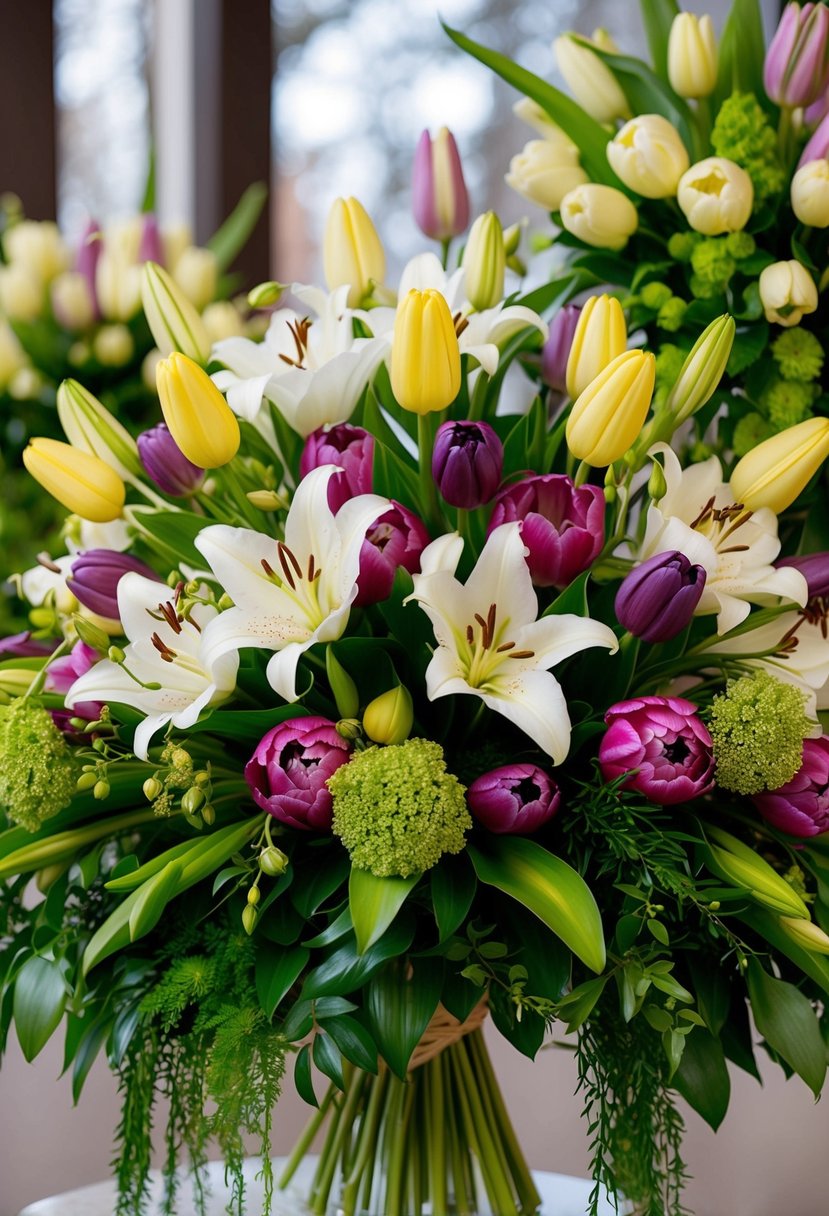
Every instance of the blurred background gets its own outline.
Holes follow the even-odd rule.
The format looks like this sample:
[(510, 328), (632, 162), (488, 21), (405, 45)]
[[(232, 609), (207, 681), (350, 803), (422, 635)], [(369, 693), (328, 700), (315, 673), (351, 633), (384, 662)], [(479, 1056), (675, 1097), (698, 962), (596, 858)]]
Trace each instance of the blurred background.
[[(235, 266), (247, 285), (273, 276), (285, 282), (320, 279), (320, 235), (330, 203), (338, 194), (358, 196), (376, 221), (388, 253), (390, 284), (406, 260), (424, 246), (410, 213), (409, 180), (414, 145), (422, 129), (448, 125), (458, 140), (474, 210), (496, 209), (505, 224), (527, 216), (531, 228), (547, 229), (547, 216), (510, 192), (503, 179), (511, 158), (533, 134), (511, 114), (515, 94), (486, 70), (457, 51), (442, 32), (438, 17), (555, 80), (551, 41), (567, 28), (586, 33), (605, 25), (626, 53), (642, 53), (644, 41), (635, 0), (263, 0), (31, 0), (4, 6), (0, 61), (0, 192), (14, 193), (31, 219), (57, 218), (69, 241), (77, 241), (91, 216), (105, 222), (136, 213), (148, 197), (148, 179), (162, 225), (189, 224), (199, 244), (209, 237), (252, 181), (269, 183), (269, 203)], [(716, 1139), (693, 1113), (688, 1113), (689, 1208), (700, 1216), (820, 1216), (829, 1206), (829, 1110), (814, 1106), (804, 1086), (770, 1070), (764, 1091), (746, 1075), (735, 1075), (731, 1110)], [(0, 1216), (13, 1216), (29, 1201), (106, 1177), (118, 1107), (115, 1083), (99, 1060), (76, 1109), (61, 1070), (61, 1044), (53, 1040), (33, 1066), (25, 1066), (14, 1042), (0, 1073)], [(586, 1175), (589, 1151), (572, 1060), (566, 1050), (546, 1049), (534, 1066), (502, 1042), (492, 1044), (506, 1096), (533, 1167)], [(287, 1093), (278, 1111), (275, 1150), (287, 1150), (307, 1112), (296, 1097)], [(766, 26), (774, 26), (778, 5), (768, 0)], [(719, 25), (726, 6), (719, 2), (707, 5)]]

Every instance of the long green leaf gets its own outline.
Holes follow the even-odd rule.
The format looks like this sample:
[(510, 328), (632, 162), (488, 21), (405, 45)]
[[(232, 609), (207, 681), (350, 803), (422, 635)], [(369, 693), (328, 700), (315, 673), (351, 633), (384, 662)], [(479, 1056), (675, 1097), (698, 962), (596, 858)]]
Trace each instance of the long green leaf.
[(565, 132), (578, 147), (582, 164), (592, 180), (620, 188), (624, 188), (607, 161), (606, 147), (610, 137), (609, 132), (588, 115), (574, 100), (539, 77), (510, 60), (507, 56), (478, 44), (462, 33), (444, 24), (443, 29), (457, 46), (492, 70), (520, 92), (535, 101)]
[(488, 844), (486, 853), (470, 845), (469, 852), (480, 880), (499, 889), (525, 906), (545, 923), (585, 965), (598, 974), (603, 971), (606, 960), (605, 942), (599, 909), (589, 888), (580, 875), (565, 862), (534, 842), (520, 837), (505, 836), (494, 838)]
[(20, 1046), (27, 1061), (32, 1061), (39, 1053), (59, 1024), (65, 1007), (66, 991), (62, 974), (57, 963), (38, 956), (27, 960), (19, 972), (15, 983), (13, 1005), (15, 1025)]
[(748, 964), (747, 979), (753, 1016), (757, 1029), (770, 1045), (809, 1086), (817, 1097), (821, 1091), (827, 1067), (826, 1049), (815, 1012), (806, 996), (791, 984), (768, 975), (758, 961), (752, 957)]
[(279, 1004), (297, 979), (305, 966), (310, 956), (310, 951), (302, 946), (296, 946), (286, 949), (279, 949), (268, 943), (258, 945), (255, 968), (255, 982), (261, 1008), (267, 1017), (271, 1018)]
[(730, 1098), (730, 1080), (721, 1043), (703, 1027), (695, 1027), (687, 1037), (680, 1064), (671, 1083), (715, 1132), (725, 1116)]
[(364, 954), (382, 935), (392, 922), (408, 895), (419, 879), (419, 873), (408, 878), (396, 877), (378, 877), (366, 870), (352, 868), (349, 883), (349, 906), (359, 954)]
[(640, 0), (640, 8), (654, 70), (659, 77), (667, 82), (667, 52), (669, 35), (673, 20), (680, 10), (677, 0)]
[(206, 244), (214, 253), (220, 271), (226, 271), (249, 239), (257, 223), (268, 196), (268, 188), (263, 182), (257, 182), (252, 184), (245, 190), (235, 208)]
[(779, 952), (790, 959), (802, 972), (810, 978), (829, 996), (829, 958), (807, 951), (796, 943), (780, 928), (779, 919), (775, 914), (763, 908), (752, 906), (734, 914), (737, 919), (751, 927)]
[(617, 55), (599, 49), (586, 40), (576, 39), (597, 55), (614, 75), (627, 100), (633, 114), (656, 113), (666, 118), (677, 130), (686, 148), (692, 156), (695, 149), (695, 132), (692, 115), (688, 106), (647, 64), (633, 57)]
[(383, 1058), (398, 1077), (405, 1080), (411, 1055), (433, 1015), (440, 999), (443, 980), (443, 969), (439, 959), (413, 959), (411, 971), (400, 965), (385, 968), (367, 984), (365, 1003), (371, 1029)]
[(718, 57), (719, 63), (717, 84), (711, 102), (713, 115), (717, 113), (724, 100), (736, 91), (753, 93), (762, 106), (770, 110), (774, 109), (766, 94), (763, 82), (763, 70), (765, 55), (765, 44), (762, 15), (759, 0), (734, 0), (720, 39)]

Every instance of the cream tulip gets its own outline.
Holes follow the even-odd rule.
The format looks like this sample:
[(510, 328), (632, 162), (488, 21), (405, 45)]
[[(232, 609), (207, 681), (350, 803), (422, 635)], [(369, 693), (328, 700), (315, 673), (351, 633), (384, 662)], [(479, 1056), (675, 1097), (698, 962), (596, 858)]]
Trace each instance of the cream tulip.
[(766, 320), (784, 327), (792, 327), (800, 323), (803, 316), (814, 312), (818, 304), (818, 293), (814, 280), (808, 270), (797, 260), (775, 262), (763, 270), (759, 280), (759, 289)]
[(681, 176), (677, 190), (677, 200), (691, 228), (708, 237), (741, 230), (750, 218), (754, 197), (752, 181), (747, 172), (734, 162), (723, 157), (709, 157), (693, 165)]
[(792, 208), (797, 219), (807, 226), (821, 228), (829, 227), (829, 161), (822, 158), (805, 163), (797, 171), (792, 179), (790, 195)]
[(561, 132), (560, 137), (531, 141), (525, 145), (523, 151), (512, 158), (509, 172), (505, 177), (506, 183), (524, 198), (550, 211), (558, 210), (565, 195), (577, 187), (588, 182), (588, 176), (579, 164), (577, 148)]
[(626, 186), (644, 197), (655, 199), (675, 196), (680, 179), (689, 167), (690, 161), (688, 153), (677, 131), (667, 119), (657, 114), (646, 114), (634, 118), (627, 122), (607, 146), (607, 158), (614, 171)]
[(638, 211), (625, 194), (613, 187), (588, 182), (571, 190), (562, 200), (560, 206), (561, 221), (564, 228), (588, 244), (597, 247), (618, 250), (623, 248), (638, 226)]
[(591, 44), (601, 50), (615, 54), (619, 50), (605, 30), (595, 30), (591, 39), (568, 33), (554, 40), (553, 47), (559, 69), (576, 100), (588, 114), (600, 123), (612, 122), (618, 118), (627, 118), (630, 112), (626, 98), (612, 72), (590, 48)]
[(38, 277), (22, 263), (16, 262), (5, 266), (0, 266), (0, 309), (12, 321), (32, 321), (39, 317), (42, 311), (45, 295), (42, 283)]
[(3, 238), (3, 248), (8, 261), (22, 265), (42, 283), (48, 283), (69, 265), (69, 253), (55, 222), (23, 220), (9, 228)]
[(700, 17), (688, 12), (680, 12), (674, 17), (668, 41), (668, 73), (671, 86), (681, 97), (696, 99), (709, 96), (713, 91), (717, 82), (718, 59), (715, 35), (710, 15)]

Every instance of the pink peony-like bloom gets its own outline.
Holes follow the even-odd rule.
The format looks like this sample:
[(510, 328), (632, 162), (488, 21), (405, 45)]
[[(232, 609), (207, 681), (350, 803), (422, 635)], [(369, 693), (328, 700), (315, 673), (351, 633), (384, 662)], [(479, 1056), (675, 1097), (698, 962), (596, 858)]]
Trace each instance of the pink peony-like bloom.
[(387, 599), (391, 593), (397, 568), (402, 567), (413, 574), (419, 571), (421, 553), (431, 540), (421, 519), (393, 499), (391, 509), (380, 516), (368, 531), (360, 553), (360, 569), (357, 584), (358, 592), (354, 603), (358, 606), (366, 606)]
[(350, 756), (349, 744), (338, 734), (334, 723), (324, 718), (308, 716), (290, 719), (276, 726), (263, 737), (245, 768), (245, 777), (257, 805), (283, 823), (298, 829), (324, 831), (330, 829), (332, 818), (332, 796), (327, 787), (327, 780)]
[(328, 501), (331, 509), (335, 514), (348, 499), (372, 492), (373, 479), (374, 437), (362, 428), (344, 422), (328, 429), (320, 428), (310, 434), (306, 440), (300, 459), (300, 477), (303, 478), (314, 469), (324, 465), (334, 465), (343, 470), (341, 475), (330, 478), (328, 485)]
[(714, 783), (714, 762), (711, 737), (692, 702), (676, 697), (646, 696), (614, 704), (604, 716), (608, 727), (599, 747), (599, 759), (604, 780), (611, 781), (633, 770), (639, 770), (624, 783), (624, 788), (637, 791), (650, 801), (662, 805), (671, 805), (688, 801), (710, 790)]
[(829, 830), (829, 737), (823, 735), (818, 738), (804, 740), (802, 766), (792, 779), (777, 790), (753, 795), (753, 802), (764, 819), (774, 827), (793, 836), (805, 838), (821, 834)]
[(591, 565), (604, 545), (605, 498), (602, 488), (587, 484), (577, 488), (567, 475), (549, 474), (530, 477), (503, 490), (497, 497), (488, 528), (488, 536), (502, 523), (521, 521), (521, 538), (529, 552), (526, 559), (535, 586), (553, 586), (562, 589)]
[(561, 796), (557, 783), (542, 769), (532, 763), (515, 763), (495, 769), (474, 779), (467, 792), (467, 801), (472, 814), (489, 831), (500, 834), (527, 834), (536, 830), (555, 815), (560, 806)]

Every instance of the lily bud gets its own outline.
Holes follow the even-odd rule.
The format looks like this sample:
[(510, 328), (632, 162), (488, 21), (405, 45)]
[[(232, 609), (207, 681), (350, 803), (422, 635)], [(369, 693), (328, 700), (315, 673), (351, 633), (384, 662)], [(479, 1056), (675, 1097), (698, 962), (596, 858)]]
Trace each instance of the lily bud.
[(767, 51), (764, 67), (764, 84), (768, 96), (779, 105), (787, 107), (808, 107), (825, 93), (829, 84), (829, 11), (823, 3), (811, 4), (788, 3)]
[(622, 249), (638, 227), (638, 211), (627, 196), (614, 187), (592, 183), (587, 183), (572, 190), (563, 198), (560, 207), (561, 223), (566, 230), (591, 246), (616, 250)]
[(204, 480), (205, 470), (187, 459), (178, 447), (168, 428), (163, 422), (137, 436), (137, 444), (139, 456), (144, 469), (155, 485), (165, 493), (174, 497), (188, 497), (201, 488)]
[(616, 53), (618, 49), (605, 30), (595, 30), (591, 40), (571, 33), (556, 38), (553, 47), (559, 69), (577, 102), (592, 117), (599, 123), (610, 123), (629, 116), (628, 103), (614, 75), (595, 52), (590, 49), (591, 44), (601, 50)]
[(336, 199), (329, 212), (324, 236), (323, 259), (325, 279), (330, 292), (347, 283), (350, 289), (346, 304), (354, 309), (370, 291), (373, 283), (382, 284), (385, 274), (385, 256), (382, 244), (374, 226), (366, 211), (356, 198)]
[(567, 304), (558, 311), (550, 323), (548, 337), (542, 349), (541, 360), (541, 378), (548, 387), (561, 394), (566, 391), (566, 372), (579, 318), (582, 310), (577, 305)]
[(412, 182), (413, 210), (415, 221), (426, 236), (442, 242), (447, 241), (465, 231), (469, 221), (469, 200), (460, 158), (454, 137), (446, 127), (442, 127), (433, 141), (427, 129), (422, 132), (415, 153)]
[(751, 511), (767, 506), (778, 515), (793, 503), (829, 454), (829, 418), (814, 417), (777, 433), (750, 450), (737, 464), (731, 476), (731, 487), (736, 499)]
[(286, 285), (272, 279), (259, 284), (248, 292), (247, 299), (248, 305), (253, 309), (260, 309), (272, 307), (277, 303), (286, 289)]
[(590, 297), (584, 305), (579, 316), (572, 342), (566, 368), (566, 386), (568, 394), (574, 401), (611, 361), (626, 350), (627, 336), (624, 314), (619, 299), (605, 294)]
[(274, 845), (270, 845), (260, 853), (258, 861), (260, 870), (271, 877), (278, 877), (286, 871), (290, 863), (287, 855)]
[(588, 176), (580, 166), (578, 149), (563, 132), (556, 129), (556, 134), (549, 138), (529, 141), (521, 152), (511, 159), (509, 172), (505, 177), (506, 183), (522, 197), (548, 211), (558, 210), (564, 197), (575, 188), (588, 182)]
[(164, 419), (175, 443), (189, 461), (202, 469), (214, 469), (227, 464), (237, 453), (241, 441), (238, 421), (219, 390), (198, 364), (182, 353), (175, 352), (159, 363), (157, 370), (157, 386)]
[(457, 397), (461, 382), (460, 350), (452, 316), (445, 297), (434, 289), (422, 291), (412, 288), (397, 307), (391, 354), (391, 386), (397, 400), (404, 409), (422, 415), (446, 408)]
[(799, 324), (803, 316), (814, 312), (818, 305), (818, 293), (814, 280), (808, 270), (797, 260), (775, 262), (762, 270), (759, 281), (759, 290), (766, 320), (784, 327), (791, 327)]
[(153, 262), (149, 262), (144, 265), (141, 275), (141, 297), (146, 318), (156, 344), (163, 355), (168, 356), (175, 352), (180, 352), (198, 364), (206, 364), (210, 354), (210, 341), (205, 327), (198, 313), (183, 291), (161, 266)]
[(825, 955), (829, 955), (829, 936), (818, 925), (802, 918), (780, 917), (778, 923), (783, 932), (797, 945), (811, 952)]
[(796, 172), (791, 183), (790, 195), (792, 208), (797, 219), (807, 226), (821, 228), (829, 227), (829, 162), (825, 158), (804, 163)]
[(709, 157), (691, 166), (680, 179), (677, 190), (677, 201), (691, 228), (708, 237), (741, 230), (750, 218), (754, 199), (753, 185), (748, 173), (733, 161), (720, 157)]
[(376, 743), (386, 745), (395, 745), (403, 743), (408, 737), (413, 724), (413, 707), (411, 695), (404, 685), (399, 685), (371, 701), (364, 712), (362, 725), (366, 736)]
[(70, 511), (92, 522), (110, 522), (120, 516), (125, 502), (125, 485), (112, 467), (97, 457), (67, 444), (47, 438), (33, 438), (23, 454), (23, 462), (30, 474), (58, 501)]
[(503, 297), (506, 260), (503, 229), (495, 212), (489, 211), (478, 217), (472, 226), (463, 255), (463, 264), (466, 297), (476, 311), (482, 311), (494, 307)]
[(190, 246), (183, 250), (175, 264), (174, 277), (175, 282), (193, 306), (200, 312), (215, 298), (218, 278), (218, 266), (215, 254), (209, 248)]
[(64, 328), (74, 332), (84, 330), (90, 327), (96, 318), (96, 310), (95, 303), (90, 293), (87, 281), (81, 273), (76, 271), (66, 271), (55, 277), (51, 284), (50, 291), (52, 311), (59, 324)]
[(464, 509), (475, 509), (492, 500), (500, 484), (503, 466), (503, 445), (492, 427), (484, 422), (445, 422), (439, 427), (435, 438), (432, 460), (432, 473), (443, 499), (452, 506)]
[(357, 687), (353, 679), (336, 657), (330, 644), (326, 649), (326, 671), (334, 698), (338, 713), (341, 719), (356, 719), (359, 711), (359, 695)]
[(682, 98), (696, 99), (709, 96), (716, 86), (718, 62), (716, 40), (710, 15), (699, 17), (692, 13), (682, 12), (674, 16), (668, 42), (668, 73), (671, 86)]
[(649, 352), (631, 349), (616, 357), (588, 386), (576, 400), (566, 426), (566, 438), (569, 449), (576, 458), (594, 467), (607, 466), (626, 454), (639, 435), (649, 409), (655, 383), (655, 357)]
[(674, 429), (691, 416), (709, 400), (724, 374), (732, 348), (736, 327), (734, 319), (728, 314), (724, 314), (710, 323), (697, 340), (682, 366), (678, 377), (665, 402), (664, 411), (671, 416)]
[(709, 868), (726, 881), (740, 887), (745, 887), (757, 901), (786, 916), (805, 920), (809, 919), (808, 909), (794, 889), (757, 853), (737, 838), (719, 828), (708, 825), (705, 830), (709, 840)]
[(692, 564), (685, 555), (676, 550), (655, 555), (630, 572), (621, 583), (615, 599), (615, 609), (618, 620), (629, 633), (649, 643), (662, 643), (676, 637), (690, 622), (703, 593), (707, 571), (701, 566)]
[(202, 320), (208, 335), (209, 341), (213, 344), (231, 337), (244, 337), (246, 332), (244, 320), (238, 308), (230, 301), (224, 300), (211, 303), (202, 312)]
[(679, 180), (690, 166), (689, 155), (676, 129), (667, 119), (657, 114), (646, 114), (632, 119), (624, 125), (607, 147), (607, 158), (612, 168), (625, 185), (643, 197), (655, 199), (675, 196)]
[(123, 478), (131, 475), (142, 476), (142, 470), (135, 441), (129, 433), (102, 404), (96, 397), (75, 380), (67, 379), (62, 382), (57, 393), (57, 409), (62, 428), (70, 444), (79, 451), (94, 455), (112, 467)]

